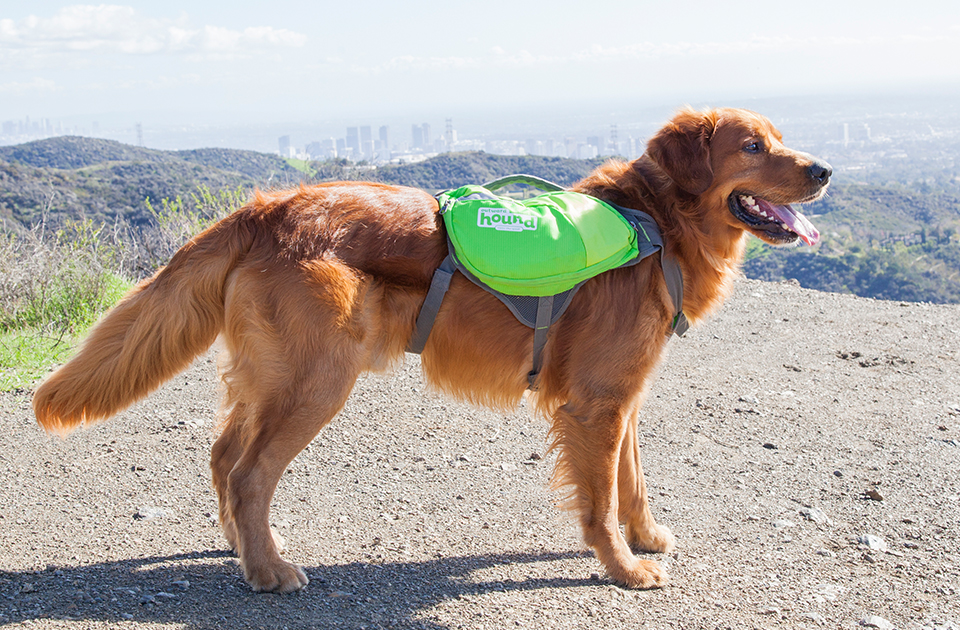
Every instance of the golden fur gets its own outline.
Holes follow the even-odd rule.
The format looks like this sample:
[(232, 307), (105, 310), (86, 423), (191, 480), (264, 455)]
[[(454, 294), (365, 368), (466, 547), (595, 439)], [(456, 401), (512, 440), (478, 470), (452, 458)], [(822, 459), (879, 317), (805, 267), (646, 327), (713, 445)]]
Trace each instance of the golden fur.
[[(182, 369), (221, 336), (228, 352), (224, 428), (212, 451), (211, 465), (224, 535), (239, 554), (247, 581), (257, 590), (293, 591), (308, 583), (301, 569), (282, 560), (267, 519), (270, 501), (285, 467), (342, 408), (359, 373), (387, 368), (401, 360), (434, 271), (447, 253), (436, 201), (424, 191), (371, 183), (341, 182), (257, 195), (249, 204), (188, 242), (161, 271), (135, 288), (93, 330), (76, 357), (52, 374), (38, 389), (33, 402), (38, 422), (48, 430), (63, 433), (110, 416), (146, 395)], [(675, 544), (668, 529), (655, 523), (649, 509), (637, 441), (637, 415), (651, 376), (667, 342), (673, 312), (657, 256), (635, 265), (610, 271), (587, 282), (549, 334), (534, 404), (552, 422), (550, 432), (559, 457), (554, 482), (569, 489), (569, 506), (579, 514), (585, 540), (618, 583), (643, 588), (665, 584), (668, 576), (656, 562), (638, 558), (630, 551), (666, 552)], [(769, 120), (745, 110), (718, 109), (701, 112), (683, 110), (652, 139), (644, 156), (631, 163), (608, 162), (573, 189), (651, 214), (661, 227), (668, 254), (677, 258), (685, 276), (684, 310), (692, 323), (702, 319), (726, 297), (749, 231), (773, 243), (791, 239), (777, 228), (749, 226), (730, 213), (728, 198), (742, 190), (779, 204), (811, 200), (822, 193), (830, 172), (811, 178), (812, 157), (786, 148)], [(430, 383), (460, 398), (495, 407), (513, 407), (525, 393), (532, 354), (532, 334), (493, 296), (456, 274), (422, 356), (423, 371)], [(762, 144), (761, 152), (743, 149), (751, 141)]]

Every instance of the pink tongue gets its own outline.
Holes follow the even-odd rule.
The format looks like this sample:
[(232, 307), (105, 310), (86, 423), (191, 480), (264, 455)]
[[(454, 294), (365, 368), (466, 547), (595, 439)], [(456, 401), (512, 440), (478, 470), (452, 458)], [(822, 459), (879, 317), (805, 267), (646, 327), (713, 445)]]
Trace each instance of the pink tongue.
[(808, 219), (802, 214), (796, 211), (790, 205), (780, 206), (771, 204), (762, 199), (757, 198), (756, 201), (760, 208), (768, 214), (773, 214), (783, 224), (790, 230), (796, 233), (807, 245), (812, 246), (818, 242), (820, 236), (818, 231)]

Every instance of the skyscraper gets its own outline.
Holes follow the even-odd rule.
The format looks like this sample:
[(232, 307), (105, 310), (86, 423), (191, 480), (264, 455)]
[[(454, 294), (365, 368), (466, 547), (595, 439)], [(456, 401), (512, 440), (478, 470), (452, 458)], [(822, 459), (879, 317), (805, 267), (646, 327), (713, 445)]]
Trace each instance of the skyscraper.
[(355, 160), (360, 158), (361, 154), (361, 148), (359, 131), (358, 127), (348, 127), (346, 133), (346, 148), (352, 152), (351, 158)]
[(365, 158), (373, 157), (374, 149), (372, 135), (372, 131), (370, 126), (360, 126), (360, 141), (361, 155)]

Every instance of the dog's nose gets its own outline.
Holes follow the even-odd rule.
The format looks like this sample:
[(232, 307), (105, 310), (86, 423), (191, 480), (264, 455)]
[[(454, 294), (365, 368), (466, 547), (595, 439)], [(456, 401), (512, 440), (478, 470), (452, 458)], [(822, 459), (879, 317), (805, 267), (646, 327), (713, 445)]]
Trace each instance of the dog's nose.
[(827, 183), (832, 173), (832, 168), (830, 164), (820, 161), (814, 161), (808, 168), (808, 173), (811, 178), (823, 185)]

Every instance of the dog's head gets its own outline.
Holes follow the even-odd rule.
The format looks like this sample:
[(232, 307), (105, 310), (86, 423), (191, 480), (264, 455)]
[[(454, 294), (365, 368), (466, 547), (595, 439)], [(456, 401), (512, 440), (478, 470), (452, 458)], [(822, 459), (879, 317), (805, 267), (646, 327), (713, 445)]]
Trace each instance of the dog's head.
[(780, 133), (767, 118), (750, 111), (738, 109), (715, 109), (702, 112), (683, 110), (648, 143), (648, 155), (681, 190), (700, 198), (702, 208), (719, 213), (709, 218), (740, 230), (746, 230), (768, 243), (775, 244), (791, 243), (799, 238), (809, 245), (815, 244), (820, 237), (816, 228), (789, 204), (813, 201), (824, 194), (832, 172), (830, 165), (808, 154), (786, 148)]

